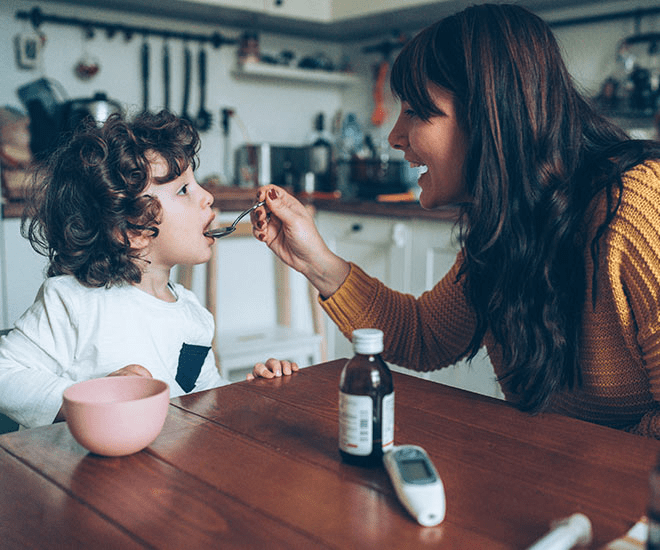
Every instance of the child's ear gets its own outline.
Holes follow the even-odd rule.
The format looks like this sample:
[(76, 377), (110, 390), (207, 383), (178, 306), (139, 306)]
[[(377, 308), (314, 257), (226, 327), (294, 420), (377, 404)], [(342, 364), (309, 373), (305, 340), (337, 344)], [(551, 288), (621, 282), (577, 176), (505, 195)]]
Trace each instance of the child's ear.
[(152, 239), (151, 232), (147, 231), (141, 231), (137, 232), (129, 232), (129, 240), (131, 248), (138, 251), (142, 251), (146, 249), (149, 245)]

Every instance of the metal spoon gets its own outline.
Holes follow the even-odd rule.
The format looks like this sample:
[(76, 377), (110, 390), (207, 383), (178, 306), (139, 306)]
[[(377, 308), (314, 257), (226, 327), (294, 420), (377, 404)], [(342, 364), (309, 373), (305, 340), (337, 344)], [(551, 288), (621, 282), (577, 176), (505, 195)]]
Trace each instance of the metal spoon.
[(255, 204), (251, 207), (240, 214), (236, 219), (231, 226), (223, 227), (211, 230), (204, 233), (204, 235), (208, 237), (219, 238), (229, 235), (234, 232), (238, 223), (242, 218), (261, 206), (265, 205), (265, 201), (262, 201)]

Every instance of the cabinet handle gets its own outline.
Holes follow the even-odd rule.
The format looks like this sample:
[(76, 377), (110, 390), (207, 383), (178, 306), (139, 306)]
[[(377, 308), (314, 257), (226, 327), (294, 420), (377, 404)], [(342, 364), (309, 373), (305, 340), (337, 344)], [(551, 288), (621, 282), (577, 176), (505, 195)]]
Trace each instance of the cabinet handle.
[(360, 232), (363, 228), (362, 224), (358, 223), (356, 223), (351, 226), (351, 231), (354, 232)]
[(392, 240), (396, 247), (401, 248), (405, 247), (405, 246), (409, 240), (409, 229), (405, 224), (401, 223), (396, 223), (393, 228), (392, 233)]
[(279, 7), (280, 7), (284, 4), (284, 0), (274, 0), (274, 6)]

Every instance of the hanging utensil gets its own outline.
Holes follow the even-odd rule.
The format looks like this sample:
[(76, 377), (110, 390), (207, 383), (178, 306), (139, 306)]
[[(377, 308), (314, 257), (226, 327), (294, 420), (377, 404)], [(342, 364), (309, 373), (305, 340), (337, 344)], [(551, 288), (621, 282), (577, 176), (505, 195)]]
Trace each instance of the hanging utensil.
[(83, 48), (82, 55), (74, 67), (74, 72), (79, 79), (86, 81), (96, 76), (100, 70), (100, 64), (97, 58), (89, 53), (88, 48), (88, 43), (95, 36), (92, 28), (85, 27), (82, 32)]
[(165, 109), (170, 110), (170, 59), (169, 46), (166, 38), (163, 43), (162, 56), (163, 67), (162, 68), (163, 79), (164, 99), (164, 105)]
[(190, 98), (190, 90), (192, 73), (192, 69), (191, 65), (192, 61), (192, 54), (187, 44), (184, 48), (184, 71), (183, 94), (183, 101), (181, 117), (193, 122), (193, 118), (188, 111)]
[(143, 112), (147, 112), (149, 109), (149, 56), (149, 46), (145, 36), (141, 49), (141, 61), (142, 83), (142, 100)]
[(377, 69), (373, 90), (374, 108), (371, 117), (371, 123), (377, 127), (382, 126), (386, 120), (388, 115), (385, 104), (384, 92), (386, 83), (386, 79), (389, 68), (389, 61), (386, 59), (381, 61)]
[(196, 126), (199, 131), (204, 132), (209, 130), (212, 124), (212, 114), (206, 110), (205, 102), (206, 100), (206, 53), (204, 48), (200, 47), (198, 58), (198, 69), (200, 96), (199, 110), (196, 119)]
[(183, 101), (181, 117), (190, 121), (193, 122), (192, 116), (188, 113), (190, 94), (191, 66), (191, 53), (187, 44), (184, 48), (184, 72), (183, 95)]
[(223, 108), (221, 111), (221, 117), (222, 131), (224, 139), (224, 157), (223, 168), (225, 181), (229, 183), (230, 165), (230, 149), (231, 145), (230, 132), (230, 119), (234, 114), (234, 110), (229, 108)]

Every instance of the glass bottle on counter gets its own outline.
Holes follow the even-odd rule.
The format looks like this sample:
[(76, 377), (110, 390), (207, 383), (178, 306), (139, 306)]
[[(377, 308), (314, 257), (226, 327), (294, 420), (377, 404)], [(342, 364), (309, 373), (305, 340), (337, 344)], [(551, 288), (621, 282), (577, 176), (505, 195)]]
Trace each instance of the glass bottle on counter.
[(649, 499), (647, 513), (648, 525), (647, 550), (660, 550), (660, 457), (658, 457), (658, 461), (649, 476)]
[(332, 170), (333, 156), (333, 151), (331, 137), (325, 129), (325, 118), (323, 113), (318, 113), (315, 119), (314, 127), (315, 131), (312, 137), (309, 152), (309, 167), (315, 178), (315, 190), (329, 192), (334, 190)]
[(362, 466), (376, 466), (381, 464), (384, 451), (393, 446), (394, 430), (394, 393), (392, 375), (389, 368), (380, 355), (383, 350), (383, 332), (377, 329), (359, 329), (352, 332), (353, 347), (355, 355), (347, 362), (342, 371), (339, 386), (339, 452), (344, 462)]

